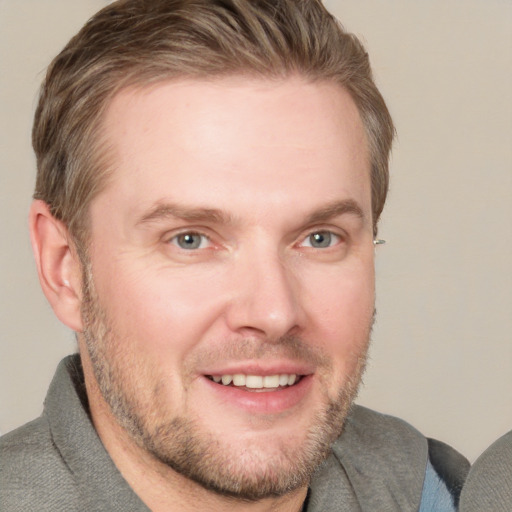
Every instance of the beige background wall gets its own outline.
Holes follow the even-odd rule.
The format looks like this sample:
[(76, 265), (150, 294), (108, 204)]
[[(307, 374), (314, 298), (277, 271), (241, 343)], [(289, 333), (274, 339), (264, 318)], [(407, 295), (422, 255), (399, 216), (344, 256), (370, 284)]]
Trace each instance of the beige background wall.
[[(380, 234), (389, 244), (378, 249), (378, 313), (372, 356), (359, 402), (406, 419), (428, 435), (443, 439), (473, 459), (493, 440), (512, 427), (512, 1), (506, 0), (433, 0), (426, 2), (411, 0), (328, 0), (327, 4), (349, 29), (363, 38), (369, 50), (378, 82), (394, 116), (400, 137), (392, 161), (392, 187)], [(4, 433), (40, 414), (45, 391), (60, 357), (74, 350), (74, 336), (58, 323), (40, 292), (29, 246), (26, 220), (35, 173), (30, 143), (30, 128), (38, 84), (50, 59), (91, 14), (108, 2), (96, 0), (0, 0), (0, 431)]]

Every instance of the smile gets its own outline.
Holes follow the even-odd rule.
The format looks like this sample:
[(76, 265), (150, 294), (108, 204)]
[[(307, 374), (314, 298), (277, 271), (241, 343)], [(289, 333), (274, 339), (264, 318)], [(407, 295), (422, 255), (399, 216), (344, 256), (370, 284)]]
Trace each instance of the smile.
[(243, 387), (253, 390), (277, 390), (278, 388), (282, 388), (292, 386), (300, 381), (301, 376), (296, 374), (281, 374), (261, 376), (257, 375), (235, 374), (226, 374), (222, 375), (210, 375), (206, 377), (216, 383), (226, 386)]

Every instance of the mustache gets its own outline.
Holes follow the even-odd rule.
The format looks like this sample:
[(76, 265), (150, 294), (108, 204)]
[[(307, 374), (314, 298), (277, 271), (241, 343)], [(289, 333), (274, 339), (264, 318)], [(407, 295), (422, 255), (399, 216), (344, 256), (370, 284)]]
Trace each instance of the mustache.
[[(243, 337), (229, 339), (220, 344), (213, 343), (203, 348), (199, 348), (190, 361), (190, 367), (199, 367), (205, 364), (212, 364), (229, 360), (233, 362), (244, 361), (253, 359), (262, 361), (280, 358), (309, 363), (316, 367), (328, 370), (332, 369), (332, 357), (322, 348), (322, 344), (317, 341), (307, 341), (297, 334), (287, 334), (274, 339), (269, 338)], [(367, 329), (367, 344), (363, 354), (355, 353), (351, 357), (358, 358), (360, 366), (364, 367), (367, 359), (367, 354), (377, 312), (374, 306), (372, 318)]]
[(280, 358), (309, 363), (317, 367), (330, 368), (332, 364), (330, 359), (319, 346), (305, 341), (300, 336), (292, 335), (286, 335), (276, 339), (246, 338), (248, 337), (226, 341), (221, 344), (211, 344), (203, 349), (199, 349), (189, 362), (191, 368), (228, 360), (233, 362), (251, 360), (258, 360), (262, 361)]

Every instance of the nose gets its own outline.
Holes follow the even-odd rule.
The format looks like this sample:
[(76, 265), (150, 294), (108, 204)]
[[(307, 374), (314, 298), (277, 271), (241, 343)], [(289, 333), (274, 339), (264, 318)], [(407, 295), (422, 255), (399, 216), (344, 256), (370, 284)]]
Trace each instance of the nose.
[(283, 261), (278, 252), (260, 251), (257, 256), (252, 250), (250, 256), (240, 258), (232, 275), (231, 287), (233, 292), (231, 296), (231, 300), (226, 312), (226, 320), (231, 331), (247, 336), (257, 336), (270, 340), (276, 340), (285, 335), (294, 333), (301, 328), (304, 318), (304, 313), (299, 294), (300, 282), (293, 272)]

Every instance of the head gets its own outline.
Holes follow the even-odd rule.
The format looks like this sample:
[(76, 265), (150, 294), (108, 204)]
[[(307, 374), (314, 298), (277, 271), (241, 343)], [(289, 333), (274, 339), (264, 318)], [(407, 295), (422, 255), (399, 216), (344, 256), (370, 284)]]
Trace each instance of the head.
[(159, 1), (123, 0), (112, 3), (93, 17), (52, 62), (42, 87), (33, 129), (33, 144), (37, 159), (38, 172), (34, 197), (50, 205), (52, 214), (66, 224), (77, 242), (86, 243), (89, 202), (106, 186), (110, 170), (108, 148), (102, 142), (102, 118), (112, 99), (120, 90), (133, 86), (141, 87), (168, 80), (186, 77), (204, 79), (233, 75), (278, 78), (298, 74), (309, 81), (330, 81), (348, 91), (356, 105), (364, 125), (371, 162), (372, 208), (375, 235), (388, 190), (388, 161), (394, 133), (392, 121), (383, 99), (373, 81), (368, 55), (356, 37), (348, 32), (328, 13), (319, 0), (301, 1), (240, 1), (218, 2), (206, 0)]
[[(43, 283), (46, 267), (56, 286), (42, 284), (58, 316), (78, 333), (90, 399), (102, 401), (132, 442), (166, 467), (216, 493), (248, 499), (282, 495), (305, 485), (339, 433), (362, 375), (374, 312), (373, 239), (386, 196), (393, 127), (387, 109), (372, 80), (367, 54), (354, 36), (347, 34), (318, 1), (143, 1), (115, 1), (91, 19), (50, 65), (37, 110), (33, 138), (39, 166), (35, 198), (48, 206), (48, 215), (33, 213), (33, 238)], [(46, 265), (45, 238), (67, 240), (53, 243), (54, 262)]]

